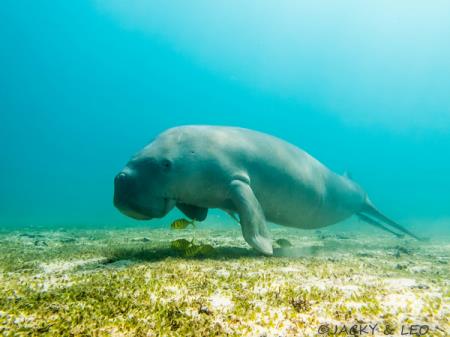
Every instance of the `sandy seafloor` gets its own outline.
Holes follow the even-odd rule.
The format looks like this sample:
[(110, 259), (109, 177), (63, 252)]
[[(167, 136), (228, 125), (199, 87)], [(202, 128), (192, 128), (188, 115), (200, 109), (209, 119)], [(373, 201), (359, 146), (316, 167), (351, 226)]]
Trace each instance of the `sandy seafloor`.
[[(242, 238), (239, 228), (225, 229), (209, 229), (201, 228), (178, 231), (145, 228), (99, 229), (44, 229), (30, 227), (0, 232), (0, 333), (5, 336), (22, 335), (111, 336), (311, 336), (326, 335), (372, 335), (371, 324), (375, 335), (409, 335), (420, 330), (427, 336), (445, 336), (450, 330), (450, 237), (438, 237), (426, 242), (418, 242), (412, 239), (398, 239), (382, 232), (358, 233), (353, 232), (303, 231), (278, 227), (272, 229), (273, 239), (286, 238), (295, 248), (276, 248), (274, 257), (260, 256), (249, 248)], [(215, 254), (207, 257), (186, 258), (169, 248), (173, 239), (193, 237), (196, 242), (209, 243), (216, 248)], [(353, 325), (359, 330), (349, 331)]]

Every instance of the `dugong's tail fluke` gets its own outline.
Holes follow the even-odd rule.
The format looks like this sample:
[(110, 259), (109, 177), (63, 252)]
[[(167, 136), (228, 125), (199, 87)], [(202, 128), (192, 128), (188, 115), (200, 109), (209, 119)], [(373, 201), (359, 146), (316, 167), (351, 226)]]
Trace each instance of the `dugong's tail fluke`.
[[(356, 213), (359, 215), (362, 213), (365, 213), (372, 216), (378, 220), (383, 222), (395, 228), (404, 233), (409, 235), (414, 238), (420, 241), (424, 240), (423, 239), (417, 236), (402, 226), (392, 220), (386, 216), (376, 209), (376, 208), (370, 200), (368, 197), (364, 206), (360, 213)], [(362, 214), (363, 216), (368, 217), (364, 214)]]
[(357, 213), (357, 216), (363, 221), (369, 224), (379, 228), (388, 232), (394, 235), (399, 238), (403, 237), (403, 235), (396, 232), (388, 228), (377, 221), (361, 213)]

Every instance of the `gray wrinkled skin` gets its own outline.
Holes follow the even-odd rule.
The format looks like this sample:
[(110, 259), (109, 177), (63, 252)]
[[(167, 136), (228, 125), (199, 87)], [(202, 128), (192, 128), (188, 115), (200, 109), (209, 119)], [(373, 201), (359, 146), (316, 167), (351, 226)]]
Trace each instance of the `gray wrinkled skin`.
[(309, 229), (331, 225), (363, 210), (369, 201), (365, 192), (352, 180), (334, 173), (304, 151), (284, 141), (269, 135), (243, 128), (211, 126), (182, 126), (165, 131), (132, 158), (115, 180), (114, 205), (125, 214), (138, 219), (162, 218), (176, 205), (186, 216), (200, 221), (206, 219), (208, 208), (216, 208), (238, 214), (244, 238), (252, 247), (267, 255), (272, 255), (272, 243), (266, 221), (286, 226)]

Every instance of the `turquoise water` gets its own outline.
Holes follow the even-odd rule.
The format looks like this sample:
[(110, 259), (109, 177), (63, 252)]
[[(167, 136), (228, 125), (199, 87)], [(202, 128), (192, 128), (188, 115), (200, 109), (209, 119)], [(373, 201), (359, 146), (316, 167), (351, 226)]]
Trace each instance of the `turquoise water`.
[[(384, 213), (420, 231), (450, 232), (450, 94), (450, 5), (445, 2), (398, 1), (329, 3), (321, 2), (207, 2), (90, 1), (59, 2), (51, 1), (13, 1), (5, 0), (0, 11), (0, 142), (3, 149), (0, 170), (0, 226), (111, 226), (144, 224), (122, 216), (112, 205), (113, 178), (131, 156), (164, 129), (181, 124), (210, 124), (243, 126), (275, 135), (300, 146), (336, 172), (350, 171)], [(154, 220), (149, 226), (161, 224)]]

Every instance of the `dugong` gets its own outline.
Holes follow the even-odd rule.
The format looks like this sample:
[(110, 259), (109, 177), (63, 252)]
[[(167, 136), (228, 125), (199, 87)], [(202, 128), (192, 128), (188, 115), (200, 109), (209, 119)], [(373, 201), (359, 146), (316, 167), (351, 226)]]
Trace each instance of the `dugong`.
[(146, 220), (164, 217), (175, 206), (188, 217), (201, 222), (207, 217), (208, 209), (217, 208), (238, 216), (244, 238), (249, 245), (263, 254), (269, 255), (273, 253), (272, 242), (266, 222), (303, 229), (313, 229), (331, 225), (356, 214), (365, 222), (396, 234), (387, 225), (416, 238), (414, 234), (390, 219), (377, 210), (364, 190), (349, 177), (336, 174), (310, 155), (296, 146), (270, 135), (244, 128), (220, 126), (193, 125), (170, 128), (162, 133), (129, 160), (127, 164), (114, 178), (114, 204), (122, 213), (135, 219)]

